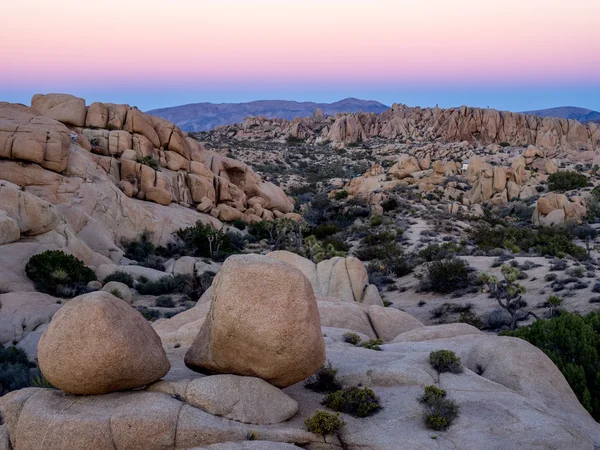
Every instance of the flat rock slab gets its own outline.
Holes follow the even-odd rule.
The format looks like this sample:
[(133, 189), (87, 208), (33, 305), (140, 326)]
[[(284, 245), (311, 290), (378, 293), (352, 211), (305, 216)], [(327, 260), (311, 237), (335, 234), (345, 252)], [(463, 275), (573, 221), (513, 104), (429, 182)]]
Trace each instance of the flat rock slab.
[(214, 415), (221, 416), (244, 423), (265, 425), (278, 423), (288, 420), (298, 412), (298, 403), (279, 389), (259, 378), (230, 375), (215, 375), (186, 381), (169, 382), (165, 381), (160, 381), (147, 388), (152, 391), (164, 392), (182, 397), (185, 402)]

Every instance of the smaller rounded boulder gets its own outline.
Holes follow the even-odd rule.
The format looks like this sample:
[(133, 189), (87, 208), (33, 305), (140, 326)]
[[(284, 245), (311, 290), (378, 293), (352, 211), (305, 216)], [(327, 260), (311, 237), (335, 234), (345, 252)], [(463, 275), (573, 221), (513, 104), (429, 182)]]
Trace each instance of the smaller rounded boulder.
[(41, 371), (52, 384), (63, 391), (75, 394), (102, 394), (145, 386), (165, 376), (170, 368), (170, 364), (162, 347), (160, 338), (142, 315), (122, 300), (105, 291), (97, 291), (77, 297), (71, 300), (56, 313), (39, 341), (38, 360)]

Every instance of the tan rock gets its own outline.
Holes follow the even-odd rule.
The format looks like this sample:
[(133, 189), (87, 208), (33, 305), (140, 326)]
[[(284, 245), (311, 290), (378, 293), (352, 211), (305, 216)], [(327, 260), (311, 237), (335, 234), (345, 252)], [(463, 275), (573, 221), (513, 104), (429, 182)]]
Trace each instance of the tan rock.
[(103, 291), (99, 291), (80, 296), (69, 301), (54, 317), (39, 341), (38, 358), (41, 371), (52, 384), (65, 391), (76, 394), (100, 394), (143, 386), (157, 380), (168, 372), (170, 365), (162, 348), (160, 339), (150, 325), (142, 316), (123, 301)]
[(20, 239), (20, 228), (18, 222), (13, 218), (8, 215), (5, 210), (0, 210), (0, 245), (2, 245), (17, 241)]
[(185, 357), (187, 367), (206, 373), (229, 373), (259, 377), (278, 387), (285, 387), (305, 379), (321, 367), (325, 360), (324, 344), (319, 321), (319, 315), (311, 284), (300, 271), (287, 264), (270, 257), (255, 255), (231, 256), (226, 260), (212, 285), (213, 293), (210, 313), (200, 332)]
[(32, 97), (31, 103), (33, 108), (40, 112), (45, 116), (66, 124), (82, 127), (85, 125), (86, 111), (85, 100), (68, 94), (37, 94)]
[(214, 415), (245, 423), (264, 425), (279, 423), (289, 419), (295, 415), (298, 410), (298, 403), (280, 390), (260, 378), (231, 375), (215, 375), (191, 380), (187, 386), (184, 399), (189, 404)]
[(385, 342), (393, 340), (398, 335), (424, 326), (422, 323), (412, 316), (404, 312), (391, 307), (386, 307), (372, 305), (367, 309), (368, 315), (374, 329), (378, 337)]

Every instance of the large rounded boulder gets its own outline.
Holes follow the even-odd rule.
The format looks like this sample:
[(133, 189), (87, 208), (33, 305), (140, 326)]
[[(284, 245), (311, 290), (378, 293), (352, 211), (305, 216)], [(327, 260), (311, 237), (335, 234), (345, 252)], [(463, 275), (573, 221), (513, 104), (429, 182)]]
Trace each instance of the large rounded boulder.
[(228, 373), (261, 378), (278, 387), (286, 387), (303, 380), (320, 368), (325, 360), (324, 340), (321, 331), (319, 314), (312, 286), (308, 280), (298, 269), (277, 259), (258, 255), (237, 255), (227, 259), (213, 283), (210, 313), (185, 357), (185, 364), (193, 370), (208, 374)]
[(71, 300), (56, 313), (40, 340), (38, 350), (38, 360), (41, 371), (52, 384), (66, 392), (77, 394), (102, 394), (144, 386), (157, 380), (166, 374), (170, 368), (170, 364), (162, 347), (160, 338), (141, 314), (120, 299), (104, 291), (98, 291), (80, 296)]

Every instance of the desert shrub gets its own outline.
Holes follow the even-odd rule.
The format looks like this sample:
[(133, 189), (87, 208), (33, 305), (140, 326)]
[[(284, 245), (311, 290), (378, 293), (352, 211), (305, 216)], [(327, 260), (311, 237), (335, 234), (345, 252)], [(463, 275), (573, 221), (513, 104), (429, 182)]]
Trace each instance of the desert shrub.
[(143, 306), (139, 306), (141, 307), (137, 307), (137, 309), (147, 321), (154, 321), (160, 318), (161, 318), (161, 314), (158, 310), (150, 308)]
[(381, 408), (378, 398), (372, 390), (368, 388), (360, 388), (355, 386), (333, 392), (328, 394), (323, 402), (325, 406), (335, 411), (349, 414), (356, 417), (368, 417)]
[(361, 346), (368, 349), (372, 350), (379, 351), (381, 350), (380, 345), (382, 345), (382, 340), (378, 339), (369, 339), (368, 341), (364, 342)]
[(334, 368), (330, 361), (304, 382), (305, 383), (305, 387), (310, 390), (321, 393), (325, 393), (334, 392), (340, 390), (342, 387), (341, 383), (336, 378), (338, 370)]
[(340, 419), (340, 413), (333, 414), (323, 411), (317, 410), (311, 417), (306, 419), (304, 423), (309, 432), (322, 436), (326, 436), (326, 435), (339, 432), (341, 428), (345, 425), (344, 421)]
[(556, 273), (548, 273), (544, 276), (544, 280), (548, 282), (555, 281), (557, 278), (558, 277)]
[(511, 317), (509, 313), (505, 310), (501, 308), (490, 311), (487, 315), (485, 327), (489, 329), (496, 329), (504, 327), (510, 325), (511, 321)]
[(343, 190), (336, 192), (334, 196), (335, 200), (342, 200), (348, 198), (348, 191), (344, 190)]
[(317, 238), (322, 240), (337, 233), (342, 230), (338, 225), (334, 223), (329, 222), (319, 225), (312, 229), (311, 234)]
[(13, 346), (6, 348), (0, 346), (0, 396), (12, 391), (20, 389), (29, 386), (30, 376), (30, 370), (33, 364), (29, 362), (24, 351)]
[(485, 224), (480, 224), (473, 228), (470, 235), (478, 247), (487, 251), (497, 248), (507, 249), (517, 253), (523, 251), (530, 251), (545, 256), (553, 256), (561, 258), (566, 255), (570, 255), (577, 259), (585, 259), (588, 255), (584, 248), (573, 243), (574, 237), (572, 230), (562, 227), (542, 227), (537, 230), (509, 225), (491, 227)]
[(375, 227), (379, 226), (383, 224), (383, 216), (379, 215), (373, 215), (370, 219), (370, 223), (371, 227)]
[(164, 276), (155, 281), (146, 280), (143, 282), (138, 279), (137, 291), (142, 295), (152, 295), (157, 296), (173, 294), (177, 293), (184, 294), (192, 300), (198, 300), (199, 296), (204, 292), (197, 283), (192, 275), (177, 274), (173, 276)]
[(600, 312), (594, 312), (584, 316), (578, 314), (562, 311), (559, 316), (546, 320), (537, 321), (530, 326), (520, 328), (514, 331), (502, 332), (503, 335), (516, 337), (526, 340), (540, 349), (548, 356), (563, 374), (582, 405), (587, 409), (595, 420), (600, 420), (600, 357)]
[(576, 267), (572, 267), (564, 272), (568, 275), (572, 277), (578, 278), (582, 278), (584, 277), (586, 272), (585, 267), (581, 266), (574, 266)]
[(549, 190), (552, 191), (566, 191), (586, 187), (588, 183), (588, 179), (584, 175), (577, 172), (571, 171), (565, 171), (563, 172), (557, 172), (552, 174), (548, 176)]
[(484, 324), (481, 318), (471, 311), (465, 311), (467, 312), (462, 312), (459, 317), (458, 322), (463, 323), (465, 323), (475, 327), (479, 329), (483, 329), (484, 328)]
[(32, 256), (26, 265), (25, 270), (27, 275), (34, 283), (37, 290), (54, 296), (63, 297), (73, 297), (88, 292), (87, 283), (96, 280), (95, 273), (90, 269), (80, 260), (73, 256), (57, 250), (49, 250), (42, 253)]
[(434, 261), (426, 265), (419, 287), (420, 291), (435, 292), (445, 294), (466, 288), (472, 285), (474, 281), (472, 274), (473, 270), (469, 266), (467, 262), (458, 258), (451, 258), (438, 261)]
[(453, 256), (457, 254), (461, 249), (461, 247), (455, 243), (449, 242), (442, 244), (430, 244), (424, 249), (419, 252), (419, 256), (426, 261), (430, 262), (445, 259)]
[(57, 389), (43, 374), (39, 369), (37, 369), (35, 375), (31, 376), (29, 383), (29, 387), (33, 387), (51, 389)]
[(342, 336), (344, 342), (349, 343), (356, 346), (360, 344), (361, 343), (361, 339), (358, 334), (350, 332), (346, 333)]
[(245, 230), (247, 226), (246, 222), (240, 219), (236, 219), (230, 224), (234, 227), (240, 230)]
[(122, 283), (126, 285), (131, 288), (133, 287), (134, 281), (133, 277), (129, 274), (122, 271), (116, 271), (104, 278), (104, 282), (105, 284), (109, 282), (114, 281)]
[(146, 155), (146, 156), (136, 158), (136, 162), (140, 164), (145, 165), (152, 168), (152, 169), (157, 170), (160, 168), (160, 163), (155, 158), (150, 155)]
[(121, 242), (125, 252), (125, 257), (135, 261), (139, 265), (159, 270), (164, 270), (164, 258), (157, 254), (159, 250), (152, 242), (152, 233), (147, 230), (145, 230), (140, 233), (136, 239), (128, 240), (124, 238)]
[(219, 261), (223, 261), (228, 256), (235, 253), (238, 253), (243, 249), (238, 247), (244, 242), (234, 243), (234, 233), (225, 233), (222, 229), (216, 230), (209, 225), (206, 225), (199, 221), (193, 226), (177, 230), (175, 233), (176, 238), (180, 240), (179, 244), (185, 249), (185, 254), (192, 256), (210, 258)]
[(455, 373), (461, 373), (463, 370), (460, 357), (457, 356), (454, 352), (447, 350), (439, 350), (439, 351), (430, 352), (429, 361), (433, 368), (440, 373), (448, 372)]
[(158, 307), (172, 308), (175, 307), (175, 303), (172, 297), (167, 295), (164, 295), (157, 297), (155, 301), (155, 306)]
[(417, 400), (424, 406), (424, 420), (427, 427), (436, 431), (442, 431), (447, 430), (458, 416), (459, 412), (459, 407), (454, 400), (446, 398), (446, 391), (438, 388), (432, 385), (424, 387), (424, 394)]
[(120, 299), (123, 299), (123, 295), (119, 289), (117, 288), (115, 288), (110, 290), (110, 294)]

